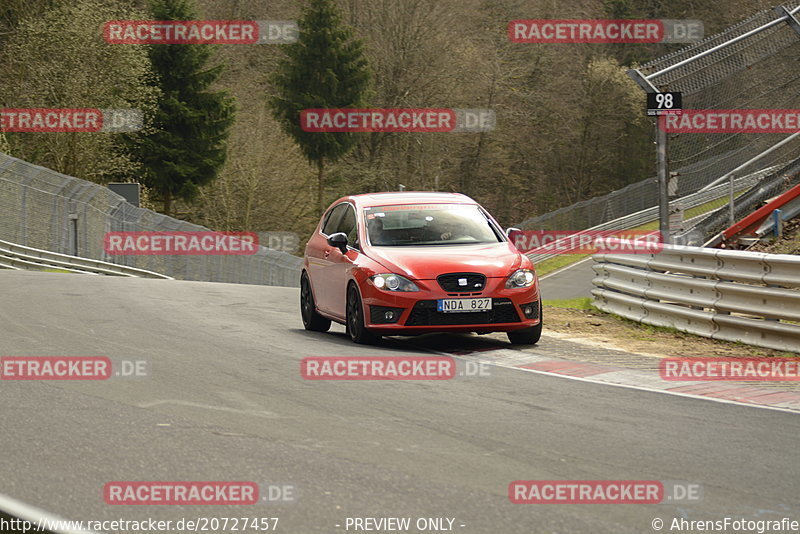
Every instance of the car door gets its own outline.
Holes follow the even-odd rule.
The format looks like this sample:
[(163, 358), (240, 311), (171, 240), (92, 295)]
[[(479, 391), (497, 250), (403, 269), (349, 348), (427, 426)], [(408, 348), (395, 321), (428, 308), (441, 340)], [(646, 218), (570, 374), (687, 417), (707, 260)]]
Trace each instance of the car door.
[(308, 269), (317, 309), (326, 313), (331, 313), (333, 291), (327, 278), (329, 268), (331, 251), (336, 249), (327, 243), (327, 237), (336, 232), (342, 215), (350, 204), (340, 203), (329, 210), (323, 220), (321, 228), (310, 240), (306, 252), (308, 259)]
[(344, 232), (348, 237), (348, 250), (344, 253), (332, 246), (327, 257), (328, 261), (323, 269), (326, 286), (326, 291), (331, 291), (327, 296), (330, 313), (344, 320), (346, 313), (346, 297), (348, 273), (359, 253), (357, 249), (359, 242), (355, 208), (348, 203), (338, 222), (335, 232)]

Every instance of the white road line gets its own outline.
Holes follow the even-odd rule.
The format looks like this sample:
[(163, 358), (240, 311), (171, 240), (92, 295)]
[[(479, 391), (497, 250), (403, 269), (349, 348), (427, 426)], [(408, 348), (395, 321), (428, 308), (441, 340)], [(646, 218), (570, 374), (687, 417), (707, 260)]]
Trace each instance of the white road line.
[[(5, 514), (31, 523), (32, 527), (39, 525), (43, 528), (48, 524), (53, 525), (59, 524), (64, 525), (69, 524), (71, 521), (63, 519), (50, 513), (7, 496), (0, 494), (0, 514)], [(104, 534), (88, 530), (60, 529), (49, 531), (56, 532), (60, 534)], [(77, 521), (72, 521), (72, 524), (77, 523)]]
[[(777, 406), (763, 405), (688, 393), (679, 392), (628, 383), (611, 382), (595, 378), (579, 377), (542, 370), (524, 368), (500, 363), (496, 360), (485, 359), (492, 351), (474, 353), (476, 357), (488, 365), (560, 378), (602, 385), (631, 389), (653, 393), (658, 393), (713, 402), (743, 406), (796, 414), (800, 413), (800, 408), (785, 408)], [(466, 361), (475, 360), (467, 355), (458, 355), (414, 345), (413, 347), (436, 354), (447, 356)], [(563, 360), (555, 357), (551, 358), (546, 358), (536, 355), (530, 355), (541, 361), (554, 361), (573, 362), (573, 360)], [(617, 371), (612, 371), (605, 374), (619, 376), (621, 371), (627, 371), (623, 367)], [(603, 365), (595, 363), (574, 361), (577, 365), (586, 364)], [(647, 381), (661, 380), (655, 377), (647, 377)], [(687, 383), (680, 385), (691, 385), (697, 382)], [(535, 361), (526, 363), (535, 363)], [(630, 370), (634, 372), (638, 370)]]
[(539, 278), (540, 282), (548, 278), (567, 270), (582, 264), (588, 261), (592, 261), (591, 255), (584, 259), (569, 265), (565, 266), (554, 271), (544, 276)]
[(546, 371), (522, 368), (516, 368), (518, 370), (579, 381), (637, 390), (654, 393), (658, 393), (709, 401), (726, 404), (732, 404), (742, 406), (778, 411), (797, 415), (800, 410), (767, 405), (755, 404), (707, 396), (664, 390), (643, 386), (628, 384), (608, 382), (594, 379), (559, 374)]

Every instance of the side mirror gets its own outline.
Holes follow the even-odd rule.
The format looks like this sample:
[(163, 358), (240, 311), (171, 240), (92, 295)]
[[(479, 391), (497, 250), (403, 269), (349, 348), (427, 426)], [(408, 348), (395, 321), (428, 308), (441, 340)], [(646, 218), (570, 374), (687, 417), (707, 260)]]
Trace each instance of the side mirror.
[(518, 232), (522, 231), (518, 228), (514, 227), (510, 227), (505, 230), (506, 235), (509, 236), (513, 232)]
[(348, 238), (346, 234), (342, 232), (338, 232), (328, 236), (327, 241), (328, 245), (338, 248), (342, 253), (342, 254), (346, 253), (347, 249)]

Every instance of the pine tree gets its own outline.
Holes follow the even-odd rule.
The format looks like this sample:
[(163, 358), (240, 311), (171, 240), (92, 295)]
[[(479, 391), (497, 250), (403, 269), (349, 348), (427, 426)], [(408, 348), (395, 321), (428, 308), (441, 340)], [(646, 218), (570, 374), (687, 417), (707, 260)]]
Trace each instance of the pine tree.
[(334, 0), (310, 0), (299, 23), (300, 31), (298, 41), (288, 46), (286, 57), (280, 63), (272, 79), (278, 94), (269, 100), (275, 117), (282, 125), (284, 131), (294, 139), (303, 154), (318, 169), (317, 201), (320, 214), (324, 209), (325, 165), (334, 163), (352, 149), (357, 139), (354, 133), (304, 132), (300, 125), (300, 112), (305, 109), (322, 108), (357, 108), (362, 106), (370, 77), (361, 41), (354, 38), (351, 29), (343, 23), (341, 15)]
[[(226, 159), (228, 132), (235, 119), (235, 103), (226, 91), (209, 91), (210, 86), (221, 76), (222, 65), (208, 66), (214, 54), (214, 46), (205, 44), (164, 44), (150, 46), (150, 57), (162, 93), (154, 119), (155, 133), (135, 138), (136, 151), (145, 169), (142, 181), (160, 196), (165, 214), (171, 214), (173, 199), (190, 201), (197, 195), (198, 188), (215, 180)], [(150, 8), (154, 20), (195, 20), (196, 14), (189, 0), (150, 0)]]

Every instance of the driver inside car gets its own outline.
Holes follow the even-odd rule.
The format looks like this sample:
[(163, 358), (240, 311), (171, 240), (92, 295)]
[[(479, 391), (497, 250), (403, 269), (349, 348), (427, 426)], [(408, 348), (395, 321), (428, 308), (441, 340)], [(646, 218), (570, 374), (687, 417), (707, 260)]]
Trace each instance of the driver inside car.
[(457, 240), (463, 238), (469, 238), (474, 239), (474, 236), (471, 235), (464, 231), (463, 227), (450, 220), (444, 220), (435, 226), (435, 231), (436, 239), (444, 241)]

